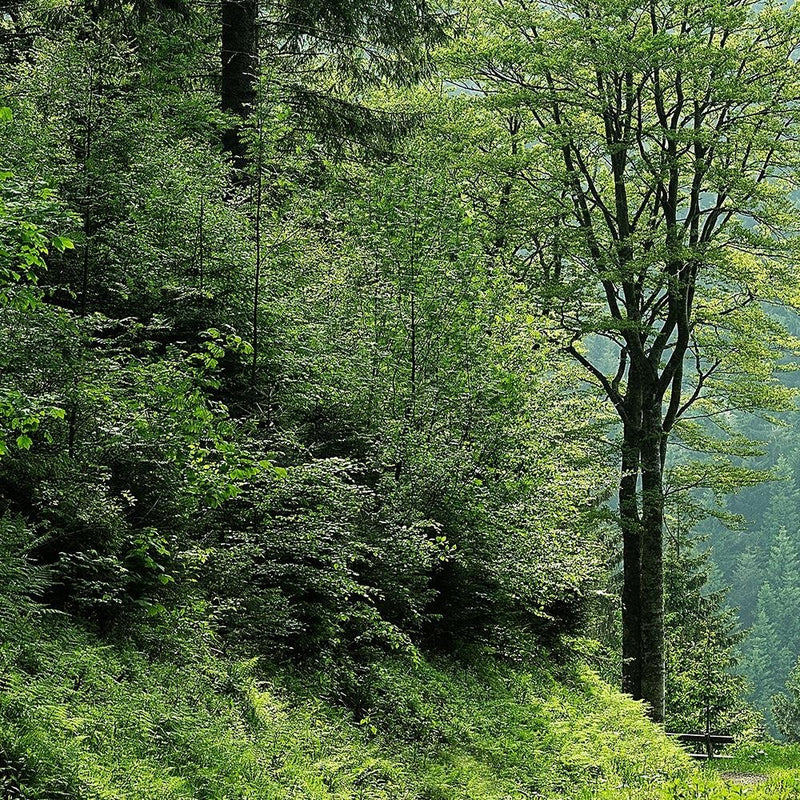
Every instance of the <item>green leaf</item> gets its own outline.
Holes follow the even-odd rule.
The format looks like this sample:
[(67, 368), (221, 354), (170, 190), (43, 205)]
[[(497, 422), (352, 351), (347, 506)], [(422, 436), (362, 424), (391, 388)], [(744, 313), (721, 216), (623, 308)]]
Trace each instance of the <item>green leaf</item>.
[(18, 449), (23, 450), (29, 450), (33, 442), (31, 438), (24, 434), (17, 437), (16, 442)]
[(69, 238), (61, 236), (54, 236), (51, 240), (52, 245), (58, 252), (62, 252), (67, 249), (74, 249), (74, 244)]

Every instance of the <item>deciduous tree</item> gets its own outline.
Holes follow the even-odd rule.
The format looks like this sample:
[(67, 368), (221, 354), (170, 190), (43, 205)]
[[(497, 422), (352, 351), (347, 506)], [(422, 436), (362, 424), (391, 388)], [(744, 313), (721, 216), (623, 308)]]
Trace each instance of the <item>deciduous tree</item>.
[[(678, 3), (668, 0), (568, 0), (536, 5), (522, 0), (479, 0), (465, 10), (465, 34), (449, 54), (450, 78), (464, 95), (495, 111), (505, 126), (507, 144), (499, 167), (507, 186), (493, 213), (503, 224), (502, 244), (511, 251), (513, 267), (538, 289), (540, 304), (561, 327), (564, 347), (615, 407), (621, 429), (619, 509), (624, 551), (623, 626), (624, 688), (651, 703), (653, 719), (664, 719), (664, 471), (669, 439), (679, 433), (691, 444), (701, 421), (727, 410), (785, 406), (786, 398), (773, 377), (773, 364), (787, 342), (783, 331), (765, 313), (765, 303), (797, 303), (798, 285), (793, 265), (800, 219), (790, 196), (800, 164), (797, 51), (800, 34), (799, 9), (744, 0)], [(594, 358), (584, 343), (603, 336), (614, 358)]]

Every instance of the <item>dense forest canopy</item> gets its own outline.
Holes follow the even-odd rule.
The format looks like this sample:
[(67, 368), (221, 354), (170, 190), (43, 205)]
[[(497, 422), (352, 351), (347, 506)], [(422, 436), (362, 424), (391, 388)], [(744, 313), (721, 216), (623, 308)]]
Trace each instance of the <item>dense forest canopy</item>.
[[(395, 148), (391, 158), (375, 158), (354, 132), (345, 150), (313, 131), (340, 107), (334, 91), (317, 85), (321, 75), (337, 69), (327, 47), (316, 64), (313, 49), (272, 61), (258, 81), (259, 102), (241, 104), (246, 125), (220, 113), (212, 48), (220, 33), (217, 14), (190, 8), (189, 25), (176, 23), (173, 9), (88, 8), (84, 14), (26, 5), (7, 21), (11, 49), (6, 67), (14, 82), (5, 123), (9, 225), (34, 231), (42, 254), (51, 240), (55, 245), (30, 276), (11, 277), (9, 291), (29, 293), (30, 302), (8, 303), (5, 372), (10, 379), (3, 478), (9, 511), (32, 525), (33, 557), (56, 571), (48, 601), (106, 627), (120, 624), (130, 613), (170, 614), (179, 596), (193, 597), (238, 642), (252, 637), (272, 658), (331, 658), (356, 683), (374, 648), (411, 647), (414, 640), (507, 642), (512, 630), (553, 631), (575, 615), (599, 551), (583, 521), (607, 490), (603, 452), (597, 401), (574, 388), (570, 370), (546, 347), (515, 278), (485, 260), (484, 230), (462, 203), (457, 188), (470, 174), (420, 130), (387, 131), (381, 121), (419, 116), (420, 111), (388, 110), (349, 100), (341, 114), (357, 113)], [(12, 202), (17, 192), (35, 193), (37, 181), (50, 181), (41, 212)], [(246, 163), (227, 159), (233, 129), (249, 149)]]
[[(563, 0), (470, 0), (443, 8), (429, 2), (196, 0), (8, 0), (0, 5), (0, 479), (0, 634), (9, 643), (55, 618), (111, 645), (186, 664), (210, 651), (257, 665), (263, 675), (289, 675), (367, 728), (403, 705), (403, 674), (437, 658), (469, 666), (485, 657), (514, 670), (540, 661), (589, 662), (602, 677), (645, 703), (652, 720), (673, 729), (752, 733), (762, 723), (799, 739), (800, 582), (796, 391), (800, 155), (797, 55), (800, 15), (795, 6), (739, 0)], [(21, 747), (10, 735), (0, 739), (1, 764)], [(413, 715), (410, 736), (437, 736)]]

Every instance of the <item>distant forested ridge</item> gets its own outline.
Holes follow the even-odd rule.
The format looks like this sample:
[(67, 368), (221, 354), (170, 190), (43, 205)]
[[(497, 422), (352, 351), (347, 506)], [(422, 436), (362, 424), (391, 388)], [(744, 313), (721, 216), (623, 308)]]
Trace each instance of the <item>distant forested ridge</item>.
[(742, 522), (731, 530), (717, 530), (710, 539), (720, 575), (716, 581), (730, 584), (729, 602), (737, 609), (741, 626), (749, 632), (741, 644), (742, 668), (751, 683), (751, 701), (765, 713), (773, 731), (781, 719), (773, 717), (773, 699), (780, 693), (800, 657), (797, 622), (800, 605), (800, 584), (797, 577), (799, 559), (797, 533), (800, 528), (800, 507), (798, 503), (797, 438), (796, 421), (793, 414), (783, 419), (779, 428), (749, 427), (748, 434), (771, 439), (757, 463), (770, 474), (771, 480), (727, 499), (727, 511), (741, 516)]

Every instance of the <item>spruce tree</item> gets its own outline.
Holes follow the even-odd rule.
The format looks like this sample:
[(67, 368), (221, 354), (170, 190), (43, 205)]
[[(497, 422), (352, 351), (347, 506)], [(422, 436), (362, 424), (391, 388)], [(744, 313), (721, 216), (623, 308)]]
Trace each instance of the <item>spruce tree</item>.
[(694, 536), (682, 525), (678, 516), (675, 527), (668, 540), (665, 569), (666, 664), (666, 723), (669, 730), (682, 731), (712, 730), (717, 733), (739, 732), (753, 724), (753, 714), (745, 705), (746, 683), (739, 670), (739, 645), (744, 637), (735, 612), (727, 603), (728, 588), (715, 589), (713, 585), (711, 551), (704, 547), (707, 537)]

